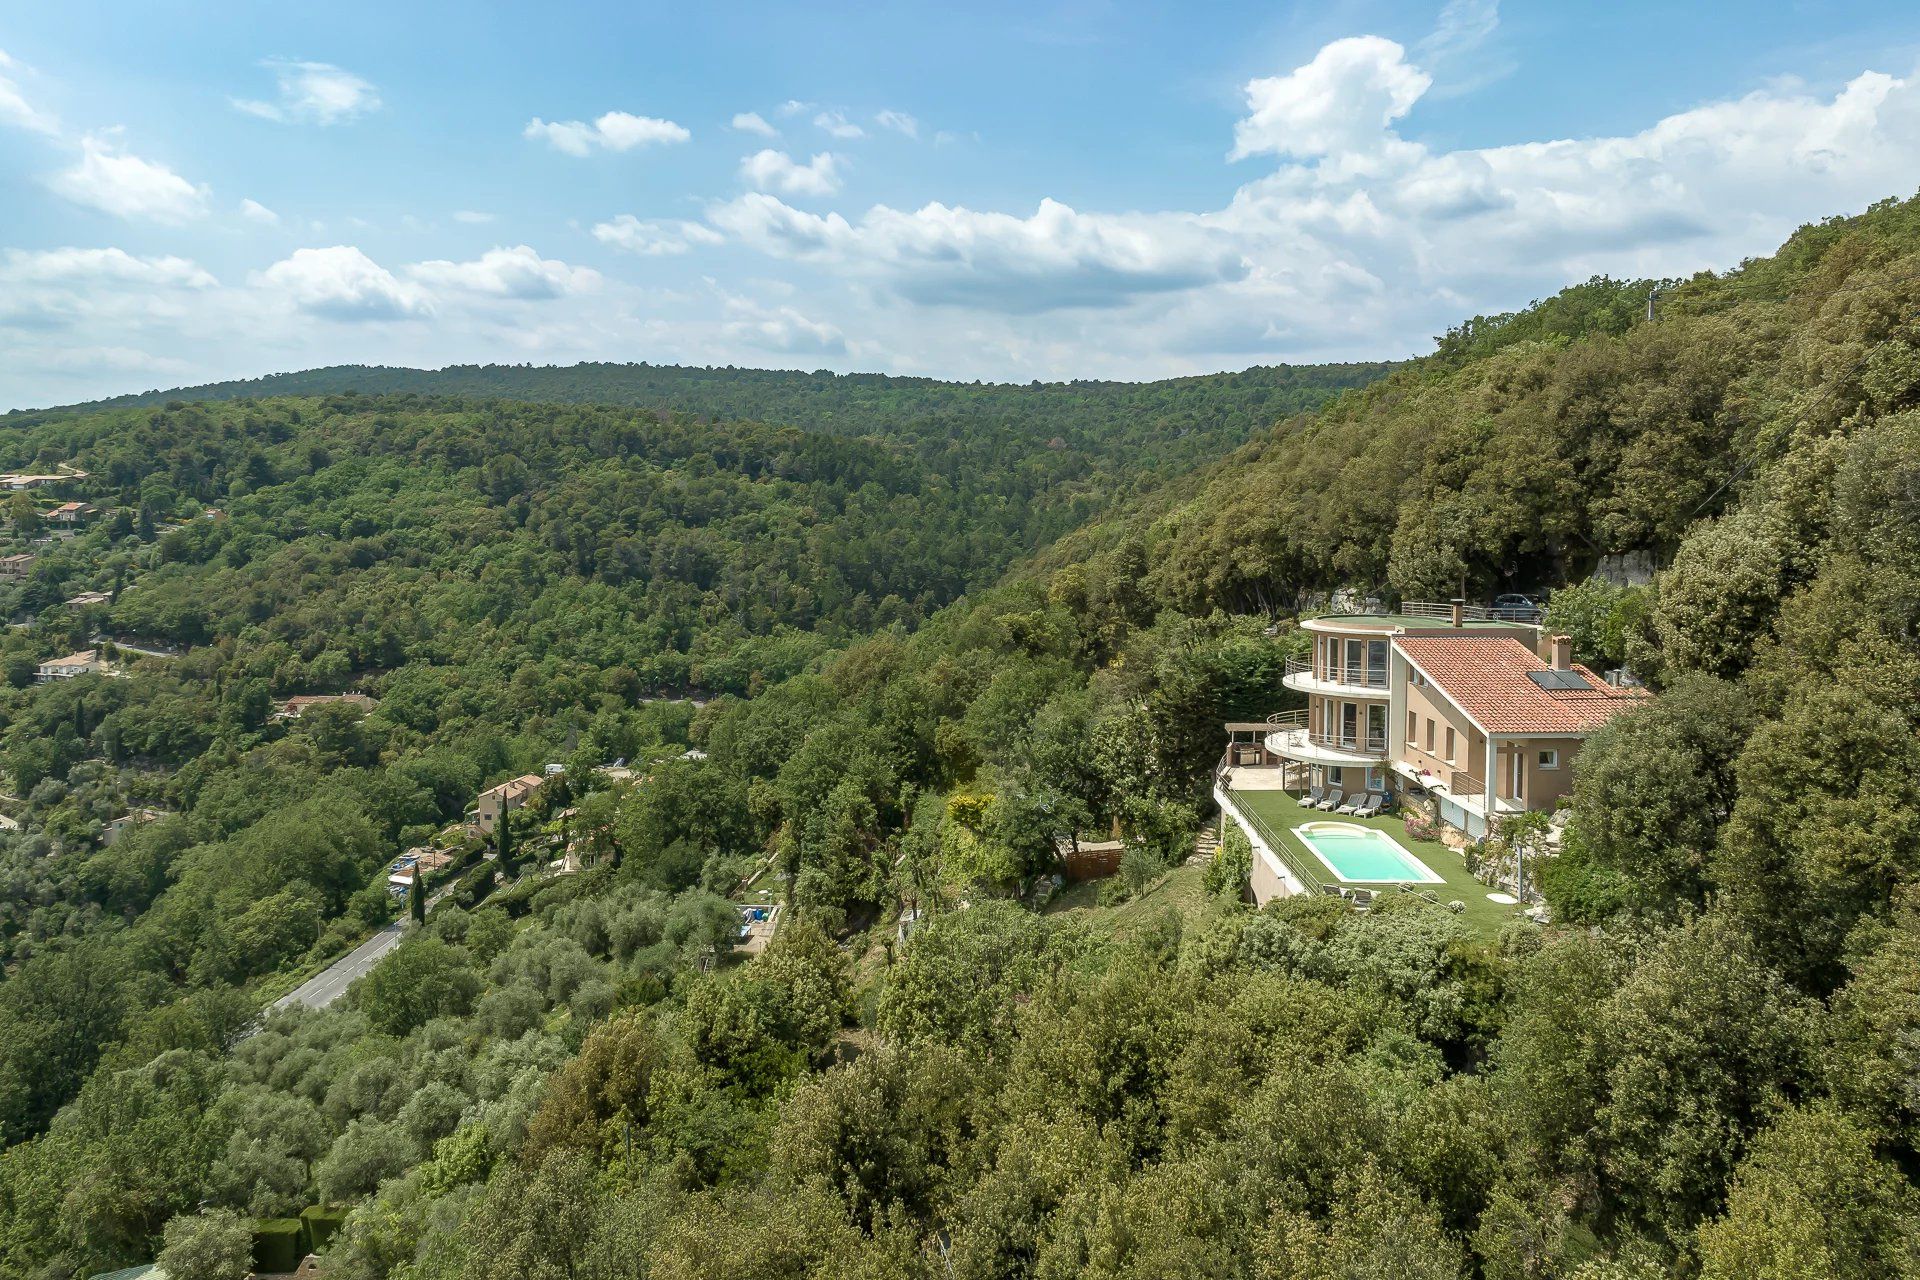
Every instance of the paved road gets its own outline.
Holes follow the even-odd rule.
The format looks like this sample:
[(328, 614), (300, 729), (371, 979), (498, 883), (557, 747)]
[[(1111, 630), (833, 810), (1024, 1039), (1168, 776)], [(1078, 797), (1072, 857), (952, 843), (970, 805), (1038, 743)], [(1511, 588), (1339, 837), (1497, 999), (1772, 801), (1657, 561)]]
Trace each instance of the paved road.
[(275, 1010), (295, 1005), (316, 1009), (326, 1008), (339, 998), (353, 981), (367, 972), (390, 952), (405, 937), (406, 921), (396, 921), (385, 926), (354, 950), (273, 1004)]

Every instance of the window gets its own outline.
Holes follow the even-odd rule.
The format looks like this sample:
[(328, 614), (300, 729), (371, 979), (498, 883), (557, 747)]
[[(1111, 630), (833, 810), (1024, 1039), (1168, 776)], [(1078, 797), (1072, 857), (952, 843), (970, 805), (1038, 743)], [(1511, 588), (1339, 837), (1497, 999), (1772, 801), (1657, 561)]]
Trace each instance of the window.
[(1450, 765), (1456, 762), (1455, 735), (1455, 729), (1450, 725), (1445, 729), (1444, 738), (1444, 758)]
[(1427, 753), (1432, 754), (1435, 746), (1436, 726), (1435, 721), (1429, 717), (1425, 722), (1424, 746)]
[(1538, 768), (1545, 770), (1553, 770), (1559, 768), (1559, 754), (1557, 749), (1539, 750), (1537, 757)]
[(1411, 747), (1415, 744), (1417, 736), (1417, 722), (1418, 718), (1415, 712), (1409, 710), (1407, 714), (1405, 738), (1406, 746)]

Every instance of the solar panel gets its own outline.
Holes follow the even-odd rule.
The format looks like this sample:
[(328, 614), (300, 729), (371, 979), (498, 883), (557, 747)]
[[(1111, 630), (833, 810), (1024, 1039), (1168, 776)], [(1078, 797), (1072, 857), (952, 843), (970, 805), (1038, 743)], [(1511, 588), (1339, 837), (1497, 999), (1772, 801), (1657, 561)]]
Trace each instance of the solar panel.
[(1591, 686), (1582, 674), (1576, 671), (1548, 669), (1528, 672), (1528, 677), (1544, 690), (1589, 690)]

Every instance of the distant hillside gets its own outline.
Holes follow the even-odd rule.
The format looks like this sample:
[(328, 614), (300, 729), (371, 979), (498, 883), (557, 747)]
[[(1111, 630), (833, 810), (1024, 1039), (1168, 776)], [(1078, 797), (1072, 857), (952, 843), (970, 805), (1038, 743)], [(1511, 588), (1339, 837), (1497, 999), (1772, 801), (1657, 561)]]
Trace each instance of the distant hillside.
[[(298, 395), (413, 395), (632, 406), (721, 421), (755, 421), (851, 436), (869, 436), (911, 443), (939, 470), (1000, 465), (1009, 448), (1094, 457), (1094, 471), (1110, 460), (1131, 479), (1168, 476), (1219, 456), (1280, 419), (1318, 406), (1339, 392), (1372, 382), (1398, 366), (1387, 362), (1278, 367), (1152, 382), (966, 383), (872, 374), (596, 363), (562, 366), (471, 365), (428, 370), (374, 366), (340, 366), (114, 398), (83, 405), (7, 414), (0, 423), (10, 425), (115, 408)], [(1065, 480), (1077, 469), (1048, 465)]]

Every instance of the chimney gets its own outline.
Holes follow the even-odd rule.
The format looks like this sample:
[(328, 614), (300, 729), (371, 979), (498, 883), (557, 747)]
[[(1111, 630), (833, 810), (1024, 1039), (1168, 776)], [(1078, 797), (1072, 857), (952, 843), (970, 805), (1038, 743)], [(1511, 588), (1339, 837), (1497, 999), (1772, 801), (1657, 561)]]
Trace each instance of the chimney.
[(1551, 640), (1551, 669), (1560, 671), (1569, 670), (1571, 666), (1571, 638), (1567, 635), (1554, 635)]
[(1450, 601), (1451, 609), (1451, 626), (1455, 628), (1463, 628), (1465, 617), (1465, 600), (1461, 598), (1455, 598)]

